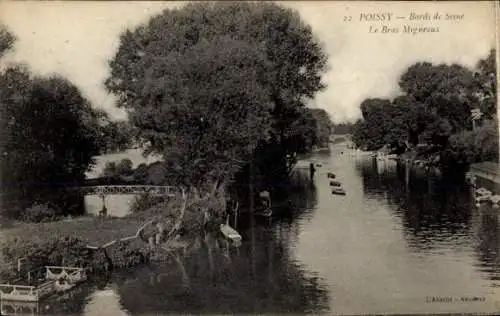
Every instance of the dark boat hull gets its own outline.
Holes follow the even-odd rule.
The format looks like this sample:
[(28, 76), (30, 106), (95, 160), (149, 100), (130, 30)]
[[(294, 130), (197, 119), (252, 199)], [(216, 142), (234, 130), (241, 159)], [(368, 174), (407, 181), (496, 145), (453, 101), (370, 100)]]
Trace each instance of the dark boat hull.
[(345, 190), (341, 189), (334, 189), (333, 191), (332, 189), (332, 194), (339, 195), (346, 195), (346, 194)]

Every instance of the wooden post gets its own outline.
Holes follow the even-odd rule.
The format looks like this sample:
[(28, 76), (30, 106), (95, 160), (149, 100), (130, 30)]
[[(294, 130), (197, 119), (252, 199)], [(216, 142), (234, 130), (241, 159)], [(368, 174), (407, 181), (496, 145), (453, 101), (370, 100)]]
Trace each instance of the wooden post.
[(234, 214), (234, 226), (235, 230), (237, 228), (238, 212), (239, 211), (238, 208), (236, 208)]
[(251, 227), (251, 251), (252, 283), (255, 279), (256, 272), (255, 261), (255, 234), (254, 230), (255, 228), (254, 207), (254, 201), (253, 180), (253, 160), (250, 164), (250, 209), (251, 217), (250, 215)]
[(405, 184), (408, 190), (409, 184), (410, 176), (411, 160), (407, 159), (406, 161), (405, 176)]
[(18, 258), (18, 261), (17, 270), (19, 274), (21, 271), (22, 266), (22, 262), (25, 261), (25, 258), (20, 258), (19, 260)]

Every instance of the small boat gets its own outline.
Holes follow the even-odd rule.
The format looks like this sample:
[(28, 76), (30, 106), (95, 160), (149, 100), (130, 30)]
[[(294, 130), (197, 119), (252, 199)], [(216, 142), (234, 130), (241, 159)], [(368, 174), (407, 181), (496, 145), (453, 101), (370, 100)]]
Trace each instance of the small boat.
[(483, 187), (480, 188), (476, 190), (476, 194), (481, 195), (487, 195), (491, 194), (491, 192), (485, 188)]
[(328, 172), (327, 175), (327, 177), (331, 179), (335, 179), (335, 177), (336, 177), (334, 173), (330, 172)]
[(500, 203), (500, 195), (494, 195), (490, 197), (490, 200), (493, 204), (498, 205), (496, 204)]
[(482, 195), (484, 196), (477, 196), (475, 199), (476, 203), (479, 203), (486, 202), (490, 201), (491, 196), (486, 196)]
[(330, 186), (339, 187), (341, 186), (341, 183), (338, 181), (330, 181)]
[(242, 240), (242, 238), (240, 234), (234, 229), (227, 224), (221, 224), (220, 226), (220, 230), (223, 235), (227, 238), (235, 242), (238, 242)]
[(272, 210), (270, 209), (264, 209), (266, 210), (258, 211), (254, 213), (256, 216), (269, 217), (272, 215)]
[(264, 191), (259, 194), (260, 201), (259, 199), (259, 204), (256, 211), (254, 213), (255, 216), (269, 217), (272, 215), (271, 204), (270, 194), (268, 191)]
[(346, 191), (343, 188), (339, 187), (336, 187), (332, 188), (332, 194), (341, 195), (346, 195)]
[(322, 164), (318, 163), (317, 162), (316, 167), (322, 167)]

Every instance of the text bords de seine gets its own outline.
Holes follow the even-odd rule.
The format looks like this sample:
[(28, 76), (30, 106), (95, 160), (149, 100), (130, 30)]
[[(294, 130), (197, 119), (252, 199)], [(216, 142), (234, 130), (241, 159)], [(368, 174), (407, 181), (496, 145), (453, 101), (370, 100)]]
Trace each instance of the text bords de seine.
[[(359, 22), (376, 22), (369, 26), (369, 33), (391, 33), (395, 34), (400, 33), (408, 33), (412, 34), (423, 33), (436, 33), (440, 31), (438, 25), (434, 22), (445, 21), (460, 21), (464, 19), (464, 14), (458, 14), (442, 13), (438, 12), (430, 13), (429, 12), (421, 13), (412, 12), (407, 15), (398, 15), (394, 13), (386, 12), (381, 13), (373, 12), (359, 13)], [(403, 25), (398, 27), (390, 25), (389, 23), (394, 21), (403, 22)], [(431, 22), (430, 25), (421, 25), (426, 22)], [(417, 24), (411, 24), (415, 22), (421, 22)], [(347, 20), (351, 20), (349, 16)]]

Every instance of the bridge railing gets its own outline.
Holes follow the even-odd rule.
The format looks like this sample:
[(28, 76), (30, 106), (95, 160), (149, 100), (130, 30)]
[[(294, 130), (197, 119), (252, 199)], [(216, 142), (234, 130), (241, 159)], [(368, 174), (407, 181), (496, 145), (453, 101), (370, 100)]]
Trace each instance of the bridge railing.
[(177, 195), (179, 191), (176, 187), (170, 186), (161, 186), (139, 185), (105, 185), (101, 186), (89, 186), (78, 188), (81, 192), (87, 195), (104, 195), (127, 194), (147, 194), (161, 196), (173, 196)]

